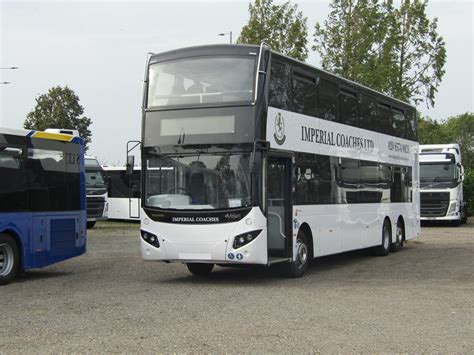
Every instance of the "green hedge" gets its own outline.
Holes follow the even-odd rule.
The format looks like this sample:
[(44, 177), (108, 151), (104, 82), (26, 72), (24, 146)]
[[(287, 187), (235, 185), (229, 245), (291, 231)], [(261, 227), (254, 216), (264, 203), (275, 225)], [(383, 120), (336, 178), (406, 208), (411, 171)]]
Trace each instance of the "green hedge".
[(463, 185), (464, 196), (464, 200), (467, 202), (469, 211), (469, 215), (473, 215), (474, 213), (474, 169), (472, 168), (470, 169), (466, 169), (465, 172), (465, 179)]

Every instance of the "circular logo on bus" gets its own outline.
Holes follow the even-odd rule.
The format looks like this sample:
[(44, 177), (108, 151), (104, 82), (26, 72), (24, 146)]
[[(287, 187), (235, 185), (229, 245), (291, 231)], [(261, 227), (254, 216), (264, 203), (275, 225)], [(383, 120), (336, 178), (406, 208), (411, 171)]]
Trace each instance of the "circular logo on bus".
[(281, 113), (278, 113), (275, 118), (274, 127), (274, 138), (277, 144), (282, 145), (285, 141), (286, 137), (285, 134), (285, 124), (283, 116)]

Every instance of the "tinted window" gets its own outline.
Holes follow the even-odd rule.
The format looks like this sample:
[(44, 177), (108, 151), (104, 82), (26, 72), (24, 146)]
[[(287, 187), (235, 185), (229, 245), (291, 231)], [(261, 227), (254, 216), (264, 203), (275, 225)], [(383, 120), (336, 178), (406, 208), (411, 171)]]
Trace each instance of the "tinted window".
[(316, 88), (316, 78), (309, 75), (294, 71), (293, 74), (293, 107), (296, 112), (303, 114), (312, 116), (316, 116), (317, 93)]
[(26, 188), (25, 161), (22, 147), (8, 145), (0, 143), (0, 212), (9, 212), (22, 211), (26, 210)]
[(416, 141), (418, 138), (417, 130), (417, 126), (416, 113), (410, 110), (406, 112), (407, 124), (407, 139), (414, 140)]
[(378, 112), (379, 114), (376, 122), (375, 129), (377, 131), (385, 134), (392, 135), (393, 133), (392, 118), (392, 112), (390, 106), (388, 106), (384, 104), (379, 104), (378, 107)]
[(397, 109), (393, 109), (392, 114), (392, 119), (393, 131), (396, 136), (402, 138), (406, 138), (406, 136), (407, 128), (405, 115), (403, 111)]
[(289, 66), (283, 63), (277, 61), (273, 61), (271, 67), (270, 89), (269, 92), (269, 104), (270, 106), (286, 110), (291, 110), (292, 107), (290, 98), (292, 94), (290, 70)]
[(360, 123), (359, 116), (359, 104), (356, 93), (346, 90), (342, 90), (339, 96), (340, 108), (340, 118), (338, 121), (345, 124), (356, 127), (359, 127)]
[(125, 171), (107, 171), (106, 173), (108, 177), (108, 191), (109, 197), (116, 198), (140, 198), (140, 171), (134, 171), (131, 177), (128, 176)]
[(337, 106), (338, 84), (328, 81), (324, 79), (320, 79), (318, 87), (318, 96), (317, 117), (320, 118), (331, 121), (336, 121), (337, 115)]
[(66, 168), (63, 151), (30, 148), (28, 151), (28, 163), (29, 167), (28, 172), (30, 191), (30, 206), (33, 211), (57, 211), (66, 210), (67, 198), (66, 179)]
[(27, 151), (28, 202), (30, 211), (58, 211), (79, 210), (81, 197), (80, 182), (80, 174), (79, 147), (77, 144), (39, 139), (31, 138), (31, 146)]
[(333, 172), (334, 171), (331, 167), (330, 159), (334, 159), (327, 156), (304, 154), (298, 154), (297, 156), (295, 176), (296, 181), (295, 186), (295, 203), (303, 205), (306, 204), (330, 204), (335, 203), (335, 191), (332, 190)]
[(378, 117), (377, 104), (375, 98), (365, 95), (361, 95), (361, 109), (360, 113), (361, 117), (361, 122), (360, 127), (369, 130), (373, 130)]

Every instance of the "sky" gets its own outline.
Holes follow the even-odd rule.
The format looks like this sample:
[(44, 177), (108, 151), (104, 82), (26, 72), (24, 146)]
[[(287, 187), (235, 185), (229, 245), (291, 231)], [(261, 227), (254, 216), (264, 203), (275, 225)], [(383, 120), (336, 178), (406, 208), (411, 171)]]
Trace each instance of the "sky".
[[(53, 86), (69, 86), (79, 97), (86, 116), (92, 119), (92, 142), (88, 153), (97, 157), (102, 164), (120, 165), (125, 162), (127, 140), (140, 140), (142, 87), (147, 52), (156, 53), (189, 46), (229, 42), (229, 37), (216, 34), (232, 31), (234, 42), (248, 19), (248, 1), (239, 0), (201, 1), (185, 0), (161, 1), (44, 1), (0, 0), (0, 67), (19, 66), (18, 70), (0, 69), (0, 82), (7, 81), (11, 84), (0, 85), (0, 127), (22, 128), (27, 114), (34, 108), (36, 97), (47, 92)], [(434, 108), (428, 109), (423, 104), (417, 108), (424, 115), (439, 120), (470, 111), (474, 113), (474, 23), (474, 0), (450, 1), (429, 1), (427, 13), (430, 18), (438, 17), (438, 32), (445, 39), (447, 51), (446, 73), (439, 88)], [(329, 12), (329, 0), (293, 1), (306, 16), (311, 45), (315, 22), (324, 22)], [(320, 58), (312, 51), (306, 61), (310, 64), (320, 67)]]

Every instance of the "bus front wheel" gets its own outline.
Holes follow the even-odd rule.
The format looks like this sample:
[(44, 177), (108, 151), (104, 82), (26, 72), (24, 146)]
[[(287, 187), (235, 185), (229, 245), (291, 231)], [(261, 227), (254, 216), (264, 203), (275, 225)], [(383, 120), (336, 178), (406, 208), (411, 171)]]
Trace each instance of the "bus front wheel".
[(301, 230), (300, 230), (297, 237), (296, 246), (297, 252), (296, 259), (288, 264), (285, 265), (285, 272), (286, 276), (294, 278), (301, 277), (306, 271), (308, 267), (310, 260), (310, 249), (308, 244), (308, 240), (306, 234)]
[(97, 221), (87, 221), (87, 229), (91, 229), (95, 226), (96, 222)]
[(6, 234), (0, 234), (0, 285), (5, 285), (9, 283), (14, 279), (17, 274), (19, 267), (20, 262), (20, 258), (17, 244), (13, 239), (13, 238)]
[(199, 263), (187, 263), (187, 267), (188, 269), (193, 275), (198, 276), (205, 276), (209, 274), (212, 270), (214, 266), (214, 264)]

